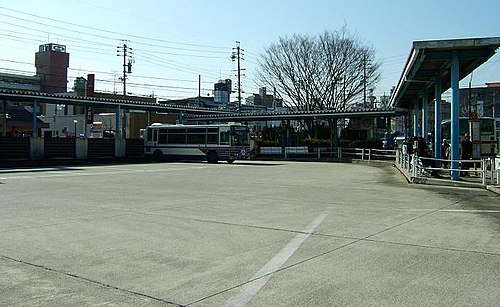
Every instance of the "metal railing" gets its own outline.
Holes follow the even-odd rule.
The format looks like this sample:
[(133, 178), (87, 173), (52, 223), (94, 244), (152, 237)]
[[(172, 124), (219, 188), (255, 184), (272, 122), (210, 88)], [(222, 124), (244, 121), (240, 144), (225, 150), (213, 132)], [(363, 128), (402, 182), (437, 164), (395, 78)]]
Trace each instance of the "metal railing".
[(398, 166), (409, 174), (414, 178), (421, 178), (439, 175), (445, 177), (449, 176), (451, 181), (451, 173), (455, 171), (460, 173), (462, 177), (479, 178), (482, 185), (500, 185), (500, 157), (491, 157), (473, 160), (453, 160), (439, 159), (428, 157), (420, 157), (414, 154), (411, 155), (403, 152), (401, 149), (396, 152), (396, 162)]
[(285, 159), (296, 158), (321, 159), (355, 159), (367, 161), (376, 160), (389, 160), (393, 161), (396, 157), (396, 151), (394, 150), (373, 149), (361, 148), (348, 148), (338, 147), (337, 150), (333, 151), (329, 148), (318, 148), (296, 147), (286, 147), (283, 149), (279, 147), (264, 147), (260, 148), (260, 154), (270, 157), (279, 158), (285, 157)]

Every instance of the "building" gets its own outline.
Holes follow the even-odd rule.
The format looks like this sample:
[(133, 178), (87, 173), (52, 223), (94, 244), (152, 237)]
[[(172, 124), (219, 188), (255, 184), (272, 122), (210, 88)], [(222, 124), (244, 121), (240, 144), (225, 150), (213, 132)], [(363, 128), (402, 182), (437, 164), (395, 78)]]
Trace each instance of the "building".
[(232, 84), (230, 79), (226, 79), (224, 80), (220, 80), (214, 84), (213, 96), (202, 96), (171, 100), (160, 101), (160, 103), (165, 103), (169, 104), (186, 106), (191, 107), (213, 108), (226, 109), (232, 105), (230, 101), (231, 90)]
[(39, 92), (41, 89), (40, 82), (40, 78), (37, 76), (18, 75), (12, 74), (0, 73), (0, 89), (10, 90), (29, 91)]
[(468, 116), (471, 112), (475, 112), (480, 117), (491, 117), (500, 118), (500, 82), (494, 82), (492, 83), (486, 83), (485, 86), (481, 87), (464, 88), (460, 89), (460, 96), (461, 116)]
[(259, 106), (264, 106), (268, 109), (274, 110), (274, 109), (283, 107), (283, 99), (275, 97), (275, 95), (271, 95), (267, 94), (267, 90), (266, 87), (261, 87), (258, 94), (253, 94), (253, 95), (246, 98), (246, 104), (248, 105)]
[[(16, 137), (27, 137), (31, 135), (33, 126), (33, 112), (32, 107), (26, 106), (21, 106), (13, 105), (6, 109), (5, 112), (6, 119), (5, 136)], [(40, 135), (44, 129), (49, 128), (49, 125), (37, 118), (37, 125), (38, 129), (37, 134)], [(4, 131), (3, 120), (0, 120), (0, 131)], [(1, 119), (4, 115), (3, 109), (0, 117)]]
[(220, 104), (224, 105), (228, 104), (230, 100), (230, 96), (232, 92), (232, 83), (230, 79), (226, 79), (224, 80), (219, 80), (217, 84), (216, 82), (214, 85), (214, 91), (213, 95), (214, 97), (213, 101)]
[(56, 93), (67, 92), (67, 79), (68, 77), (67, 70), (69, 66), (69, 53), (66, 52), (66, 46), (57, 44), (49, 43), (50, 44), (39, 45), (39, 51), (35, 55), (35, 59), (36, 73), (40, 80), (41, 91), (47, 93)]

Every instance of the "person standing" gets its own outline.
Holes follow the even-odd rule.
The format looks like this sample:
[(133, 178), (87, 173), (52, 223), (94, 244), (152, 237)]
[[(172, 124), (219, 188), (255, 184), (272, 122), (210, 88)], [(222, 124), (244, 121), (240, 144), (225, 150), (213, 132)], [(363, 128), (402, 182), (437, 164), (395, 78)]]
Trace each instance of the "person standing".
[(441, 145), (441, 159), (445, 160), (445, 161), (442, 161), (442, 164), (444, 168), (447, 168), (449, 164), (449, 161), (446, 161), (447, 160), (449, 160), (450, 156), (450, 145), (447, 139), (443, 139), (443, 141)]
[[(469, 134), (465, 133), (463, 137), (463, 139), (461, 143), (461, 160), (470, 160), (472, 159), (472, 143), (470, 140)], [(469, 169), (470, 165), (470, 163), (468, 162), (464, 162), (462, 161), (462, 169)], [(468, 174), (467, 172), (463, 172), (462, 171), (461, 176), (467, 176)]]

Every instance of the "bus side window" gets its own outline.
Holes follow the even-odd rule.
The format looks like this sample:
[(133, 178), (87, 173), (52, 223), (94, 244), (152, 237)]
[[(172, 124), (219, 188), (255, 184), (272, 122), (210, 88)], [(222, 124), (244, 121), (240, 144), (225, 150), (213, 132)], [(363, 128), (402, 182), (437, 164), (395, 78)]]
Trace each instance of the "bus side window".
[(161, 144), (167, 144), (167, 138), (168, 130), (166, 129), (159, 129), (159, 134), (158, 143)]
[(220, 144), (223, 145), (223, 144), (225, 145), (229, 144), (229, 135), (230, 137), (229, 131), (222, 131), (220, 134)]
[(207, 128), (207, 144), (219, 144), (219, 129), (217, 128), (215, 128), (211, 127)]

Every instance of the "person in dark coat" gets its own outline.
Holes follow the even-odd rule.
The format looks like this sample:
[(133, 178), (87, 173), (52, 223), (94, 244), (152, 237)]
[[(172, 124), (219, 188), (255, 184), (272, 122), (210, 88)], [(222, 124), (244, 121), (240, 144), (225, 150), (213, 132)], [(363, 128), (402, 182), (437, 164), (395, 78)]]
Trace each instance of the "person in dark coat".
[[(472, 143), (470, 140), (469, 134), (467, 133), (463, 135), (463, 139), (461, 143), (461, 160), (470, 160), (472, 159)], [(468, 162), (464, 162), (462, 161), (462, 169), (469, 169), (470, 167), (470, 163)], [(461, 174), (462, 176), (466, 176), (469, 174), (466, 172), (462, 172)]]
[[(450, 158), (450, 145), (447, 139), (443, 139), (441, 146), (441, 159), (445, 160), (449, 160)], [(449, 164), (449, 161), (443, 161), (442, 163), (443, 167), (447, 168)]]

